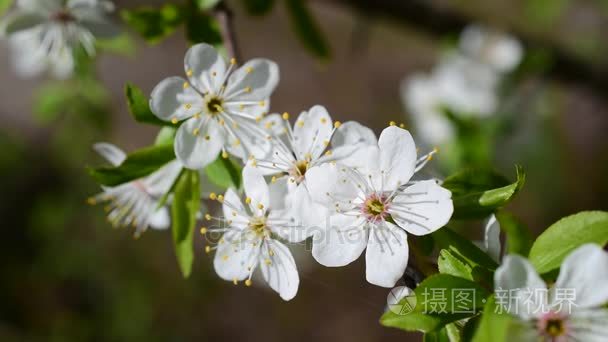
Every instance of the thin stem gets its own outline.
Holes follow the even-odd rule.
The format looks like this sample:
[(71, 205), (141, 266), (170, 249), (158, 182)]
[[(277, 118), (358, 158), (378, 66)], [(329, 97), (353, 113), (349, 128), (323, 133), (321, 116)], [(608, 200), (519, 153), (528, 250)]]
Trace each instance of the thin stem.
[(225, 1), (221, 1), (213, 10), (213, 14), (218, 23), (220, 27), (220, 31), (225, 48), (229, 58), (234, 58), (238, 61), (240, 58), (240, 56), (236, 40), (233, 22), (232, 20), (233, 14), (226, 4)]

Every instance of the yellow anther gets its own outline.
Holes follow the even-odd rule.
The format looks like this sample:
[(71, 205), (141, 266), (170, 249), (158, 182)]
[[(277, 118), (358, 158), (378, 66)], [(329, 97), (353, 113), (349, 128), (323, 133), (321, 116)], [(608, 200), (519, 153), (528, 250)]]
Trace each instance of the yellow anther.
[(208, 221), (210, 221), (212, 218), (210, 214), (205, 214), (205, 219)]
[(96, 203), (96, 199), (92, 197), (91, 197), (87, 199), (87, 203), (90, 205), (95, 205)]
[(222, 158), (227, 159), (229, 156), (227, 152), (226, 151), (222, 151)]
[(230, 60), (230, 64), (235, 65), (237, 62), (235, 58), (231, 58)]
[(199, 128), (195, 128), (193, 131), (193, 135), (196, 136), (197, 136), (199, 132)]
[(264, 261), (266, 265), (271, 265), (272, 263), (273, 262), (269, 259), (265, 259), (265, 261)]
[(193, 117), (196, 119), (200, 119), (201, 115), (200, 111), (199, 113), (196, 113)]
[(252, 90), (253, 89), (249, 86), (248, 86), (244, 88), (244, 90), (246, 93), (250, 93)]
[(289, 114), (288, 112), (284, 112), (282, 115), (282, 118), (285, 120), (289, 120), (290, 115)]
[(256, 124), (257, 123), (261, 122), (262, 118), (262, 116), (259, 116), (255, 117)]
[(328, 140), (324, 140), (323, 143), (326, 148), (329, 144), (331, 142)]
[(239, 139), (238, 139), (234, 141), (234, 146), (240, 146), (241, 143)]
[(233, 278), (233, 283), (234, 285), (238, 285), (238, 280), (235, 278)]
[(268, 121), (265, 125), (266, 130), (267, 129), (271, 129), (275, 124), (276, 123), (272, 121)]
[(219, 201), (217, 202), (223, 203), (224, 199), (224, 196), (222, 195), (218, 195), (217, 200)]
[(221, 125), (219, 126), (224, 126), (225, 122), (224, 119), (220, 119), (218, 123)]
[(190, 85), (189, 84), (188, 82), (184, 82), (183, 85), (183, 89), (188, 89)]
[(208, 141), (209, 139), (210, 141), (210, 136), (208, 135), (207, 135), (203, 138)]
[(274, 256), (275, 254), (273, 250), (269, 250), (269, 254), (270, 256)]
[(210, 192), (209, 198), (212, 200), (216, 200), (217, 198), (217, 194), (213, 192), (211, 194)]
[(193, 71), (192, 69), (188, 69), (186, 73), (188, 77), (191, 77), (193, 75)]
[(405, 124), (404, 123), (400, 123), (399, 126), (401, 128), (405, 128)]
[(245, 282), (245, 284), (248, 288), (249, 287), (253, 284), (252, 283), (251, 279), (247, 279)]
[(264, 209), (264, 205), (261, 203), (259, 203), (257, 207), (259, 207), (257, 208), (261, 210)]
[(190, 103), (186, 103), (184, 106), (187, 110), (191, 109), (192, 105)]
[(312, 155), (310, 153), (306, 153), (304, 156), (304, 157), (306, 160), (310, 160), (312, 159)]
[(265, 101), (260, 101), (259, 104), (261, 107), (264, 107), (266, 103)]
[(247, 74), (251, 73), (253, 70), (253, 68), (249, 66), (248, 68), (247, 66), (245, 70)]
[(212, 73), (212, 77), (215, 77), (217, 74), (214, 70)]
[(329, 150), (325, 152), (326, 157), (327, 156), (331, 156), (332, 154), (332, 152), (333, 151)]
[(245, 106), (242, 104), (238, 106), (240, 107), (239, 108), (240, 110), (244, 110)]
[(230, 258), (229, 257), (228, 255), (224, 255), (223, 257), (222, 255), (222, 259), (225, 261), (226, 261)]
[(252, 200), (250, 197), (246, 197), (245, 202), (247, 203), (245, 204), (250, 204)]
[(172, 124), (177, 124), (178, 123), (178, 119), (176, 118), (172, 118), (171, 121)]
[(389, 126), (395, 126), (396, 124), (396, 122), (394, 121), (390, 121), (389, 124)]
[(206, 246), (205, 249), (205, 251), (208, 255), (211, 251), (211, 247), (210, 246)]
[(320, 122), (323, 124), (327, 123), (327, 119), (326, 118), (322, 118), (321, 117)]
[(304, 121), (302, 120), (300, 120), (296, 122), (296, 125), (301, 128), (304, 127)]
[(335, 128), (339, 128), (342, 124), (340, 121), (336, 121), (335, 123), (334, 121), (334, 126)]
[(208, 231), (209, 230), (205, 227), (201, 227), (200, 229), (200, 233), (203, 235), (205, 235)]
[(271, 179), (271, 183), (275, 183), (277, 179), (276, 176), (273, 176)]

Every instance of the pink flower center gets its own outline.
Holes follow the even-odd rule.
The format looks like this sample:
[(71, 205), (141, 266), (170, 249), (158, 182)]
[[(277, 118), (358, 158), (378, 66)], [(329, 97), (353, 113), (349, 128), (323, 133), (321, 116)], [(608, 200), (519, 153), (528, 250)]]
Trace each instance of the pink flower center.
[(386, 196), (374, 194), (368, 196), (364, 202), (361, 207), (361, 211), (368, 221), (374, 222), (381, 221), (388, 216), (388, 205)]
[(544, 336), (554, 341), (565, 341), (565, 338), (568, 334), (568, 323), (565, 315), (556, 312), (550, 311), (539, 318), (537, 322), (537, 328), (539, 336)]

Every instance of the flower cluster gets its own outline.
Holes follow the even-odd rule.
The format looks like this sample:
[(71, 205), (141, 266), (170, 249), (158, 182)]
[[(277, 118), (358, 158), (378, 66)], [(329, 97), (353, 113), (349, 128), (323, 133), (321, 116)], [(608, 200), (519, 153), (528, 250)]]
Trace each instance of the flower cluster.
[[(377, 286), (392, 287), (403, 274), (408, 262), (408, 234), (421, 235), (429, 234), (445, 225), (453, 213), (451, 193), (436, 181), (415, 179), (414, 174), (425, 166), (436, 151), (418, 157), (415, 143), (408, 131), (395, 126), (388, 127), (377, 137), (370, 129), (355, 122), (341, 123), (332, 119), (324, 107), (317, 105), (299, 115), (292, 126), (289, 113), (269, 114), (270, 96), (278, 84), (279, 70), (274, 62), (264, 59), (254, 59), (239, 67), (234, 59), (227, 61), (210, 45), (198, 44), (189, 49), (185, 58), (186, 78), (170, 77), (159, 83), (152, 92), (150, 102), (151, 111), (160, 119), (179, 125), (174, 142), (176, 161), (188, 169), (201, 170), (219, 157), (227, 158), (231, 155), (242, 160), (244, 165), (242, 174), (245, 199), (239, 196), (238, 189), (230, 189), (223, 195), (211, 194), (210, 198), (222, 202), (223, 216), (203, 215), (208, 224), (201, 232), (223, 234), (216, 245), (206, 245), (206, 252), (215, 252), (214, 267), (220, 277), (233, 282), (243, 281), (251, 286), (253, 273), (259, 268), (264, 279), (286, 301), (296, 296), (299, 280), (296, 265), (286, 242), (296, 243), (313, 236), (313, 257), (325, 266), (344, 266), (356, 260), (366, 248), (367, 280)], [(148, 223), (149, 206), (140, 213), (132, 211), (130, 216), (111, 217), (112, 221), (137, 222), (138, 227)], [(140, 184), (152, 183), (146, 179), (129, 186), (134, 191), (146, 192)], [(156, 179), (159, 174), (168, 174), (172, 162), (149, 177)], [(117, 196), (118, 204), (130, 203), (130, 195)], [(100, 196), (121, 194), (120, 188), (107, 190)]]

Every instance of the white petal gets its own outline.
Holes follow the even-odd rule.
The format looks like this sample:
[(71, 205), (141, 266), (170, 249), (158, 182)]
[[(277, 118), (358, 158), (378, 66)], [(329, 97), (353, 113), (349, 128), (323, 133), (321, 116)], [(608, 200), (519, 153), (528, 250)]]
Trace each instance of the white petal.
[(278, 84), (279, 78), (279, 70), (277, 64), (267, 59), (254, 59), (249, 61), (231, 74), (226, 87), (225, 98), (228, 100), (239, 100), (243, 101), (247, 100), (256, 101), (260, 101), (268, 99)]
[(8, 34), (12, 34), (31, 29), (41, 24), (45, 23), (48, 19), (44, 16), (40, 14), (32, 12), (24, 12), (20, 11), (6, 17), (4, 22), (2, 23), (3, 33)]
[[(339, 161), (340, 164), (344, 165), (357, 170), (363, 175), (374, 174), (375, 176), (378, 172), (380, 152), (378, 146), (373, 145), (358, 146), (353, 153), (343, 156)], [(348, 149), (348, 147), (342, 146), (334, 150), (334, 154), (342, 154), (342, 149)], [(378, 183), (381, 183), (380, 179), (377, 179)]]
[(570, 334), (575, 341), (596, 342), (604, 342), (608, 337), (608, 325), (605, 324), (608, 322), (608, 310), (604, 308), (600, 309), (575, 310), (569, 317), (568, 326), (570, 330)]
[(260, 262), (260, 267), (263, 277), (270, 287), (278, 293), (282, 299), (288, 301), (294, 298), (297, 293), (299, 282), (299, 278), (298, 273), (294, 259), (289, 250), (286, 246), (279, 242), (271, 239), (267, 240), (268, 248), (272, 251), (272, 255), (262, 252), (262, 256), (270, 260), (269, 264), (262, 260)]
[(317, 105), (312, 107), (309, 111), (305, 111), (301, 113), (296, 121), (293, 131), (296, 155), (298, 159), (304, 159), (309, 154), (313, 160), (323, 153), (330, 141), (333, 129), (333, 123), (326, 109), (322, 106)]
[(492, 214), (486, 223), (484, 230), (484, 239), (483, 246), (484, 248), (492, 258), (494, 261), (499, 262), (500, 258), (501, 249), (500, 236), (500, 225), (496, 218), (494, 214)]
[[(175, 142), (175, 152), (177, 157), (185, 167), (192, 169), (199, 169), (205, 167), (216, 159), (225, 143), (225, 133), (221, 126), (213, 119), (205, 118), (201, 119), (191, 118), (182, 124), (176, 133)], [(194, 133), (195, 129), (199, 129), (196, 136)]]
[(384, 190), (389, 190), (396, 189), (398, 186), (406, 184), (410, 179), (414, 172), (417, 157), (415, 144), (409, 132), (396, 126), (390, 126), (383, 130), (380, 136), (378, 143), (380, 150), (380, 170), (384, 171)]
[(55, 55), (49, 56), (50, 68), (51, 73), (55, 78), (60, 79), (66, 79), (72, 76), (74, 69), (74, 59), (73, 54), (71, 48), (65, 47), (59, 54)]
[(270, 141), (266, 139), (266, 135), (257, 125), (257, 124), (249, 120), (240, 118), (233, 118), (234, 121), (238, 123), (238, 128), (231, 128), (239, 142), (237, 143), (233, 136), (229, 142), (228, 151), (233, 155), (238, 157), (246, 161), (251, 156), (261, 159), (265, 159), (271, 151), (272, 145)]
[(508, 291), (502, 298), (507, 298), (515, 305), (509, 305), (505, 308), (510, 313), (527, 320), (535, 317), (541, 314), (546, 307), (547, 303), (547, 298), (546, 285), (529, 262), (528, 260), (518, 255), (508, 255), (503, 258), (503, 263), (496, 271), (494, 276), (495, 290)]
[(161, 230), (169, 229), (171, 222), (168, 210), (166, 207), (162, 207), (152, 213), (149, 217), (148, 225), (154, 229)]
[(224, 199), (222, 207), (223, 211), (224, 218), (228, 220), (232, 220), (231, 226), (237, 229), (242, 229), (246, 228), (249, 221), (249, 217), (245, 216), (246, 211), (244, 206), (239, 196), (233, 188), (229, 188), (224, 195)]
[(260, 125), (270, 134), (278, 137), (285, 134), (285, 122), (279, 114), (274, 113), (266, 116), (261, 120)]
[(243, 170), (242, 174), (243, 178), (243, 184), (245, 193), (251, 200), (250, 206), (254, 212), (259, 209), (259, 205), (263, 205), (262, 209), (270, 207), (270, 195), (269, 188), (262, 174), (254, 167), (246, 166)]
[(358, 258), (366, 247), (368, 242), (368, 229), (361, 229), (364, 224), (363, 220), (350, 216), (337, 214), (330, 217), (331, 227), (328, 229), (315, 232), (313, 239), (312, 255), (320, 264), (330, 267), (337, 267), (344, 266), (352, 262)]
[(150, 105), (150, 109), (156, 116), (162, 120), (169, 121), (173, 119), (182, 120), (194, 115), (202, 110), (203, 99), (197, 92), (188, 86), (184, 86), (188, 83), (183, 78), (177, 77), (169, 77), (160, 82), (153, 90), (151, 94)]
[(114, 166), (119, 166), (126, 158), (126, 153), (116, 146), (109, 143), (101, 143), (97, 143), (93, 145), (94, 150), (107, 161)]
[(332, 138), (332, 145), (334, 148), (340, 146), (348, 146), (361, 144), (368, 145), (377, 145), (377, 138), (373, 131), (369, 128), (355, 121), (349, 121), (342, 124), (335, 132)]
[[(310, 195), (308, 188), (305, 181), (297, 186), (291, 198), (291, 208), (293, 211), (298, 225), (300, 225), (314, 229), (321, 229), (326, 226), (326, 222), (329, 218), (329, 210), (323, 205), (314, 201)], [(291, 241), (295, 243), (299, 241)]]
[(313, 200), (326, 206), (332, 208), (337, 201), (346, 201), (351, 200), (357, 197), (358, 190), (355, 184), (346, 176), (346, 172), (342, 171), (346, 167), (327, 163), (309, 169), (306, 173), (306, 184), (310, 195)]
[(410, 233), (416, 235), (425, 235), (433, 232), (447, 224), (450, 219), (453, 212), (453, 205), (450, 191), (442, 187), (432, 180), (418, 182), (398, 192), (389, 208), (389, 212), (398, 225)]
[(60, 0), (17, 0), (17, 7), (28, 11), (45, 13), (47, 14), (50, 12), (58, 10), (62, 7), (64, 1)]
[(253, 240), (243, 240), (240, 231), (228, 231), (223, 235), (222, 239), (218, 244), (216, 254), (214, 258), (214, 267), (217, 274), (223, 279), (231, 281), (237, 280), (239, 281), (248, 278), (250, 273), (250, 269), (256, 266), (258, 256), (260, 250), (259, 241), (254, 248)]
[(156, 171), (145, 177), (142, 181), (145, 187), (147, 192), (152, 196), (157, 197), (161, 197), (170, 190), (171, 187), (180, 173), (183, 166), (178, 160), (174, 160), (166, 164)]
[(372, 284), (385, 287), (393, 287), (396, 283), (403, 275), (407, 266), (409, 254), (409, 250), (407, 240), (407, 235), (403, 230), (386, 221), (385, 227), (370, 229), (370, 235), (366, 253), (366, 280)]
[[(608, 253), (602, 250), (602, 248), (594, 244), (585, 244), (575, 250), (565, 258), (560, 269), (560, 273), (552, 290), (553, 294), (561, 289), (569, 289), (574, 290), (575, 296), (575, 302), (578, 308), (591, 308), (600, 306), (608, 302)], [(556, 302), (555, 296), (552, 296), (553, 302)]]
[(185, 70), (191, 83), (202, 93), (210, 93), (218, 94), (224, 80), (226, 71), (226, 63), (223, 57), (219, 54), (215, 48), (207, 44), (202, 43), (193, 46), (187, 51), (184, 62), (185, 66)]

